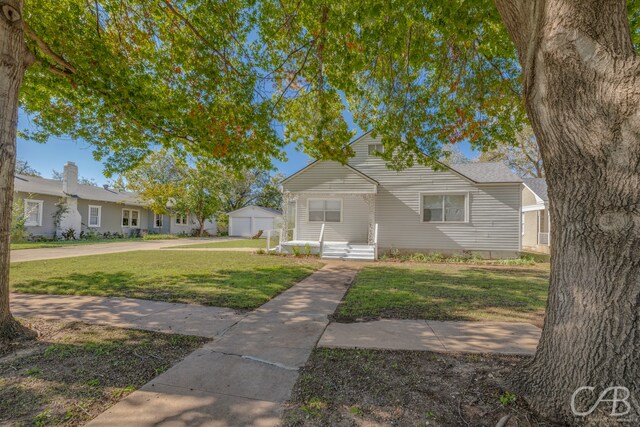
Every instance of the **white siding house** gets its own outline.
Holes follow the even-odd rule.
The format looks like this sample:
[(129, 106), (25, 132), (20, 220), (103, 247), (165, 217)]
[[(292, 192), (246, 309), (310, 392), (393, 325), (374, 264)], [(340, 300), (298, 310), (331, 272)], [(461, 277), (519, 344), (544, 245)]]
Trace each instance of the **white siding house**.
[(334, 242), (365, 246), (375, 245), (382, 251), (394, 249), (417, 251), (459, 252), (464, 251), (480, 252), (488, 256), (503, 256), (515, 254), (521, 250), (521, 208), (522, 180), (503, 163), (475, 163), (455, 165), (441, 171), (418, 165), (399, 172), (387, 168), (385, 161), (375, 154), (381, 143), (367, 133), (351, 143), (356, 155), (345, 165), (327, 161), (317, 161), (283, 181), (283, 194), (287, 210), (285, 241), (318, 243), (324, 226), (323, 241), (330, 245)]

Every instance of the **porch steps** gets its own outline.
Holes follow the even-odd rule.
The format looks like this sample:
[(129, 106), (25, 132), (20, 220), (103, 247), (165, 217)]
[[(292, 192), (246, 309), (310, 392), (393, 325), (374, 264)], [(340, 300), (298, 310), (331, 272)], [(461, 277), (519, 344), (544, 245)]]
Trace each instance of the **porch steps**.
[(375, 256), (374, 247), (370, 245), (344, 244), (325, 244), (322, 256), (322, 259), (327, 259), (351, 261), (374, 261)]

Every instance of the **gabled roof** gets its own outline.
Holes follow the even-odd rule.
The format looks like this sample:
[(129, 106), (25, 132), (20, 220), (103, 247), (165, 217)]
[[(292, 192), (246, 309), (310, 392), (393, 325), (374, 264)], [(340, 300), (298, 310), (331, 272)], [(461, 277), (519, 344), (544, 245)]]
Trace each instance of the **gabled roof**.
[[(510, 169), (505, 163), (499, 162), (476, 162), (452, 164), (448, 165), (439, 161), (438, 163), (445, 167), (475, 183), (521, 183), (524, 181)], [(281, 185), (318, 163), (320, 160), (315, 160), (308, 165), (281, 181)], [(351, 169), (377, 186), (378, 182), (352, 166), (347, 164), (343, 166)], [(370, 130), (353, 139), (348, 145), (352, 145), (374, 131)]]
[[(321, 163), (325, 161), (331, 162), (331, 160), (315, 160), (303, 168), (286, 178), (281, 181), (280, 184), (283, 184), (305, 171), (316, 165)], [(349, 169), (366, 180), (375, 185), (378, 185), (378, 182), (372, 178), (350, 165), (348, 164), (342, 164), (341, 166), (345, 167)]]
[(529, 178), (524, 180), (524, 184), (537, 196), (545, 202), (548, 202), (548, 193), (546, 180), (543, 178)]
[(15, 191), (25, 193), (49, 195), (53, 196), (64, 197), (70, 196), (88, 200), (118, 203), (139, 206), (144, 204), (140, 202), (136, 193), (120, 191), (91, 185), (78, 184), (77, 194), (65, 194), (63, 191), (63, 185), (62, 181), (31, 176), (16, 174), (14, 182), (15, 184)]
[(229, 215), (251, 208), (258, 208), (262, 210), (266, 211), (272, 214), (278, 215), (282, 215), (282, 212), (278, 210), (271, 208), (255, 205), (250, 205), (227, 213), (227, 215)]
[(517, 175), (505, 164), (501, 162), (473, 162), (471, 163), (461, 163), (448, 165), (452, 170), (463, 175), (477, 183), (520, 183), (524, 181)]

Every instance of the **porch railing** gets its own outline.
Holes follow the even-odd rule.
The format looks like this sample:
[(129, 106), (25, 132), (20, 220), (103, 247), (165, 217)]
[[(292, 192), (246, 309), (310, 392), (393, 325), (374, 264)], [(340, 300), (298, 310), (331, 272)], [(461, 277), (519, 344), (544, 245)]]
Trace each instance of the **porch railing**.
[(323, 222), (321, 229), (319, 239), (319, 254), (320, 258), (322, 258), (324, 247), (324, 239), (325, 225)]
[(549, 245), (549, 232), (539, 232), (538, 235), (538, 244), (541, 245)]
[(266, 230), (266, 249), (268, 253), (272, 250), (281, 249), (281, 234), (282, 234), (281, 230), (276, 229), (272, 230)]
[(374, 260), (377, 260), (378, 258), (378, 225), (376, 222), (374, 230), (374, 242), (373, 240), (374, 248)]

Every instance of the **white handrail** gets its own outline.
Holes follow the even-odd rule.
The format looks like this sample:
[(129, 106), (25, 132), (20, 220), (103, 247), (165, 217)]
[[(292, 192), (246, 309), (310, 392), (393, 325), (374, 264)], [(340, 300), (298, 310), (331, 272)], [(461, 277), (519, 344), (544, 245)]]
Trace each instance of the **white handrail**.
[(267, 239), (266, 248), (268, 254), (270, 251), (271, 234), (271, 230), (267, 230), (267, 236), (266, 241)]
[(324, 240), (325, 224), (323, 223), (321, 228), (319, 240), (319, 255), (321, 259), (322, 257), (324, 244)]
[(376, 222), (374, 230), (374, 260), (377, 260), (378, 258), (378, 225)]

